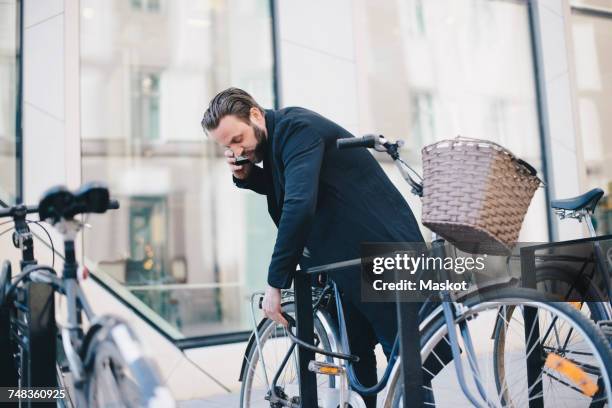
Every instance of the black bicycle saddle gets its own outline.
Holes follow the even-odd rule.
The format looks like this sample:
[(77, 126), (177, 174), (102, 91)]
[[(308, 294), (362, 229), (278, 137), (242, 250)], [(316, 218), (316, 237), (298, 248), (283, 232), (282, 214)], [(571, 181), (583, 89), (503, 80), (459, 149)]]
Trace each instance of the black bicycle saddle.
[(104, 213), (109, 209), (110, 203), (110, 194), (108, 188), (103, 183), (97, 182), (90, 182), (85, 184), (78, 189), (74, 193), (76, 203), (80, 206), (80, 212), (97, 213)]
[(54, 187), (46, 191), (39, 203), (39, 215), (41, 220), (45, 220), (53, 224), (57, 222), (61, 219), (72, 219), (75, 215), (83, 213), (103, 213), (108, 209), (112, 207), (110, 201), (110, 195), (108, 189), (104, 184), (97, 182), (91, 182), (83, 185), (73, 193), (63, 186)]
[(573, 211), (577, 211), (585, 208), (588, 212), (593, 212), (598, 202), (604, 194), (603, 190), (599, 188), (595, 188), (581, 195), (572, 198), (552, 200), (550, 204), (552, 208)]

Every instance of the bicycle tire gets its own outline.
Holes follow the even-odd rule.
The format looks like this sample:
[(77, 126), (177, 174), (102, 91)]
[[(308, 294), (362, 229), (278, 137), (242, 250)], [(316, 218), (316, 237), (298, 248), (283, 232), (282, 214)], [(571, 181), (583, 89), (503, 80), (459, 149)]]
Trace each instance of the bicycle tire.
[[(495, 291), (494, 293), (486, 294), (466, 300), (464, 304), (468, 307), (466, 314), (456, 320), (455, 325), (462, 321), (477, 321), (487, 306), (493, 311), (496, 303), (503, 304), (513, 303), (525, 307), (541, 307), (545, 310), (551, 310), (568, 320), (574, 323), (576, 328), (581, 332), (585, 340), (589, 342), (598, 360), (602, 376), (607, 399), (610, 400), (610, 381), (612, 366), (612, 351), (609, 344), (594, 323), (581, 314), (577, 310), (566, 304), (558, 302), (550, 302), (537, 291), (529, 289), (508, 288)], [(424, 361), (428, 357), (428, 353), (433, 350), (436, 344), (446, 338), (447, 330), (446, 322), (443, 316), (438, 316), (425, 327), (421, 328), (422, 336), (421, 356)], [(385, 407), (399, 407), (404, 392), (400, 380), (401, 370), (395, 369), (389, 384), (389, 389), (385, 402)], [(456, 386), (459, 391), (452, 394), (453, 407), (462, 407), (459, 395), (463, 395), (461, 389)], [(521, 406), (525, 405), (509, 405), (502, 403), (504, 401), (493, 401), (501, 404), (496, 406)], [(434, 397), (441, 395), (434, 392)], [(495, 387), (492, 391), (498, 391)], [(464, 406), (471, 406), (469, 403)]]
[[(494, 341), (493, 366), (497, 391), (501, 397), (501, 403), (507, 405), (512, 403), (508, 401), (510, 399), (504, 387), (505, 381), (505, 341), (506, 337), (503, 322), (497, 320), (494, 332)], [(565, 303), (559, 302), (560, 307), (567, 308), (578, 315), (584, 317), (590, 321), (597, 322), (605, 316), (597, 316), (600, 312), (599, 308), (593, 307), (591, 310), (591, 306), (596, 306), (597, 302), (588, 302), (584, 303), (589, 307), (590, 315), (584, 314), (584, 310), (579, 310)], [(602, 340), (609, 347), (609, 343), (601, 331), (594, 325), (588, 325), (586, 329), (588, 335), (595, 339)], [(505, 320), (511, 320), (515, 309), (508, 308), (506, 312), (508, 316)], [(550, 277), (556, 278), (560, 278), (559, 274), (554, 274)], [(598, 406), (604, 406), (595, 404), (593, 407)]]
[[(259, 349), (255, 343), (244, 357), (247, 360), (246, 371), (242, 380), (240, 395), (240, 408), (252, 408), (253, 405), (260, 406), (255, 404), (256, 401), (251, 401), (253, 392), (253, 381), (256, 377), (257, 367), (259, 363)], [(333, 349), (332, 344), (338, 344), (335, 338), (330, 342), (330, 339), (335, 333), (329, 333), (325, 328), (326, 325), (320, 320), (317, 314), (315, 314), (314, 323), (315, 338), (320, 340), (319, 347), (329, 351), (338, 351)], [(266, 318), (258, 327), (260, 340), (262, 344), (262, 350), (266, 342), (272, 334), (273, 328), (277, 325), (273, 321)], [(295, 312), (295, 306), (294, 302), (289, 302), (282, 305), (283, 312), (291, 314)], [(329, 388), (334, 388), (336, 383), (335, 377), (331, 376), (317, 376), (320, 377), (327, 377), (325, 379)], [(325, 357), (326, 361), (330, 361), (331, 358)], [(318, 378), (317, 383), (322, 383)], [(270, 370), (273, 374), (276, 370)], [(271, 373), (270, 377), (274, 376)], [(269, 378), (270, 382), (273, 379)]]
[(175, 403), (169, 390), (161, 382), (156, 366), (141, 353), (141, 347), (135, 335), (126, 323), (115, 317), (105, 316), (96, 324), (92, 326), (85, 336), (81, 353), (85, 371), (85, 380), (81, 386), (88, 408), (105, 407), (109, 406), (118, 407), (174, 407)]

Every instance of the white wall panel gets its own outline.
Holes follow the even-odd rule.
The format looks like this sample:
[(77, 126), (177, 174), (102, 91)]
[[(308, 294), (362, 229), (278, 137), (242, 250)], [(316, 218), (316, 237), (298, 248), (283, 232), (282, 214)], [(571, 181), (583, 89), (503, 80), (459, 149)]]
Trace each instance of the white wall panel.
[[(568, 70), (568, 59), (565, 32), (564, 21), (562, 16), (552, 11), (549, 7), (545, 7), (539, 3), (535, 3), (539, 5), (540, 25), (542, 44), (542, 51), (544, 62), (544, 73), (547, 80), (552, 79)], [(547, 3), (561, 3), (561, 0), (553, 1), (552, 0)]]
[[(540, 2), (535, 2), (538, 34), (539, 34), (543, 69), (543, 94), (544, 116), (549, 128), (546, 137), (549, 148), (547, 160), (549, 173), (548, 180), (551, 198), (565, 198), (583, 193), (580, 182), (583, 170), (579, 158), (577, 142), (578, 134), (576, 102), (572, 95), (572, 88), (574, 84), (574, 77), (570, 71), (568, 41), (571, 30), (563, 16), (569, 15), (569, 4), (563, 0), (548, 0)], [(559, 240), (580, 238), (582, 234), (581, 226), (568, 221), (560, 221), (553, 216), (555, 239)]]
[[(63, 15), (59, 15), (24, 30), (24, 48), (23, 52), (24, 58), (24, 102), (31, 104), (60, 120), (64, 120), (64, 22)], [(26, 144), (29, 132), (26, 128)]]
[(355, 68), (354, 63), (343, 59), (332, 56), (287, 42), (282, 41), (281, 46), (283, 63), (281, 68), (282, 82), (282, 100), (284, 106), (299, 106), (311, 109), (344, 126), (348, 126), (358, 122), (357, 113), (357, 102)]
[[(547, 81), (546, 85), (549, 111), (551, 115), (549, 119), (549, 124), (551, 143), (555, 149), (560, 145), (576, 153), (576, 132), (574, 118), (572, 113), (574, 102), (570, 91), (568, 73), (566, 72)], [(557, 159), (553, 156), (552, 159)]]
[(64, 4), (64, 0), (24, 0), (24, 27), (27, 28), (40, 23), (63, 12)]
[(539, 0), (541, 6), (558, 15), (558, 16), (562, 16), (563, 14), (563, 1), (555, 0)]
[(278, 20), (281, 39), (332, 55), (350, 60), (354, 59), (352, 12), (352, 4), (350, 0), (341, 0), (329, 1), (321, 0), (303, 1), (279, 0), (278, 5)]
[(24, 106), (24, 164), (24, 201), (29, 204), (35, 204), (40, 198), (43, 192), (52, 186), (65, 183), (65, 160), (63, 140), (64, 130), (64, 122), (46, 113), (26, 102)]

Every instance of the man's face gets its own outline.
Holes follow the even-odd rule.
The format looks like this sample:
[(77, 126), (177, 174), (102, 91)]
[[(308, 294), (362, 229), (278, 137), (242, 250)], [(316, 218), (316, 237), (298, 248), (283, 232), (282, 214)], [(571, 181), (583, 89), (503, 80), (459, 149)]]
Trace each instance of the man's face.
[[(234, 115), (227, 115), (220, 120), (219, 125), (216, 129), (209, 131), (210, 136), (219, 144), (231, 150), (235, 157), (242, 156), (246, 156), (251, 162), (256, 163), (260, 162), (263, 158), (266, 140), (266, 136), (265, 123), (261, 121), (262, 115), (259, 118), (251, 116), (249, 125)], [(260, 121), (260, 125), (256, 124)]]

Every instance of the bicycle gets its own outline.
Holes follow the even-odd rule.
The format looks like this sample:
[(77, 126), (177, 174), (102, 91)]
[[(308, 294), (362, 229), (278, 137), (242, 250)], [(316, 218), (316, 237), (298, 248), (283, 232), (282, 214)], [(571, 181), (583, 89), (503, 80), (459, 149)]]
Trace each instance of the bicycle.
[[(550, 206), (561, 219), (570, 218), (586, 223), (591, 240), (585, 241), (593, 245), (593, 254), (587, 257), (547, 254), (534, 256), (542, 262), (535, 269), (535, 281), (540, 290), (561, 294), (563, 300), (568, 302), (585, 316), (597, 324), (597, 327), (608, 340), (612, 342), (612, 308), (609, 272), (612, 265), (604, 254), (592, 223), (591, 216), (604, 193), (602, 189), (596, 188), (576, 197), (558, 200), (552, 200)], [(493, 335), (494, 339), (494, 368), (498, 392), (502, 393), (504, 400), (511, 402), (511, 397), (502, 391), (506, 382), (505, 378), (506, 366), (517, 363), (513, 360), (520, 357), (513, 357), (513, 353), (506, 352), (507, 329), (498, 321)], [(511, 321), (514, 309), (508, 309), (506, 318)], [(567, 263), (576, 264), (578, 267), (569, 267)], [(585, 245), (582, 241), (577, 245)], [(598, 270), (600, 275), (595, 275)], [(566, 244), (562, 242), (557, 244)]]
[[(85, 223), (74, 217), (94, 213), (102, 214), (108, 210), (119, 208), (119, 202), (110, 199), (108, 189), (100, 183), (87, 183), (73, 193), (63, 187), (55, 187), (45, 193), (37, 206), (20, 205), (0, 210), (0, 217), (12, 217), (16, 229), (13, 238), (14, 243), (22, 252), (21, 271), (16, 277), (11, 276), (10, 262), (4, 263), (0, 284), (0, 295), (1, 305), (10, 315), (8, 331), (12, 334), (14, 357), (13, 362), (18, 364), (17, 377), (18, 387), (56, 387), (57, 377), (68, 386), (77, 407), (154, 407), (174, 407), (174, 402), (169, 391), (161, 382), (156, 366), (142, 354), (140, 344), (129, 325), (121, 319), (113, 316), (96, 316), (79, 284), (79, 268), (75, 252), (75, 238)], [(64, 243), (64, 263), (61, 279), (52, 266), (38, 265), (34, 257), (32, 235), (27, 226), (26, 214), (38, 213), (40, 218), (53, 226), (62, 235)], [(65, 297), (67, 309), (67, 320), (59, 325), (60, 349), (65, 357), (66, 365), (57, 376), (51, 376), (50, 372), (55, 370), (55, 361), (47, 361), (43, 364), (38, 364), (42, 352), (55, 349), (55, 321), (53, 301), (55, 292)], [(21, 302), (31, 287), (46, 288), (48, 303), (45, 310), (29, 308)], [(31, 338), (33, 325), (46, 320), (48, 329), (38, 342)], [(32, 381), (33, 367), (47, 370), (46, 382)], [(89, 322), (89, 327), (85, 332), (82, 322), (83, 313)], [(67, 369), (68, 378), (64, 378), (64, 369)]]
[[(442, 292), (439, 298), (429, 298), (419, 309), (424, 391), (427, 405), (478, 406), (540, 406), (558, 399), (586, 405), (611, 401), (610, 379), (612, 366), (612, 350), (598, 328), (577, 310), (555, 298), (548, 298), (534, 290), (507, 287), (500, 289), (495, 287), (461, 299), (454, 299), (449, 291)], [(403, 404), (403, 388), (396, 340), (384, 374), (376, 385), (367, 387), (359, 383), (352, 366), (356, 358), (351, 354), (343, 318), (342, 301), (332, 281), (313, 301), (315, 336), (315, 345), (304, 344), (292, 333), (294, 306), (290, 292), (285, 292), (282, 308), (291, 327), (285, 328), (265, 318), (259, 324), (255, 321), (254, 302), (261, 293), (255, 293), (251, 299), (254, 333), (246, 350), (241, 373), (241, 407), (298, 407), (300, 401), (295, 354), (296, 347), (304, 347), (316, 352), (318, 361), (312, 361), (308, 368), (317, 374), (319, 403), (327, 407), (365, 407), (359, 394), (374, 395), (386, 390), (383, 407), (397, 407)], [(504, 339), (531, 366), (513, 367), (511, 381), (506, 377), (500, 393), (492, 368), (493, 352), (489, 341), (484, 348), (483, 336), (473, 337), (472, 333), (489, 333), (501, 319), (506, 332), (518, 336)], [(386, 153), (391, 157), (414, 194), (421, 197), (422, 185), (411, 177), (417, 173), (401, 160), (399, 152), (400, 142), (391, 143), (381, 136), (368, 135), (362, 138), (338, 139), (338, 148), (353, 147), (368, 147)], [(307, 272), (317, 273), (359, 264), (360, 259), (328, 265), (324, 268), (311, 268)], [(435, 257), (445, 257), (444, 241), (434, 237), (431, 250)], [(337, 323), (331, 317), (325, 306), (336, 305)], [(522, 311), (507, 319), (509, 309)], [(552, 332), (554, 342), (543, 347)], [(478, 341), (478, 354), (475, 347), (474, 338)]]

